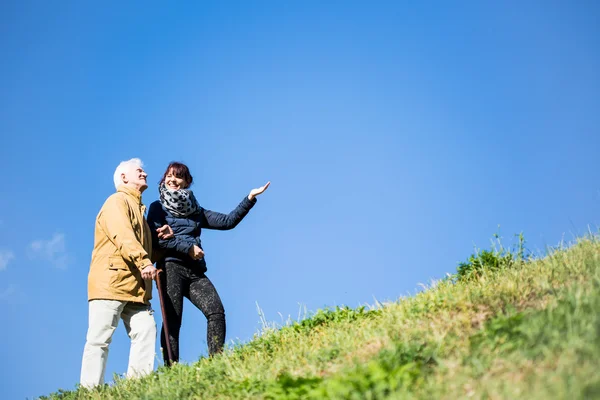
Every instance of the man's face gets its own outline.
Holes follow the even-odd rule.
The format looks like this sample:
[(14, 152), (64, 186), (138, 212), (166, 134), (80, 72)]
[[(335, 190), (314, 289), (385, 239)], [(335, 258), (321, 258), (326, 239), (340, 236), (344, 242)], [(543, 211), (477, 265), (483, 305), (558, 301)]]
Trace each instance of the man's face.
[(133, 187), (142, 192), (148, 187), (146, 177), (147, 179), (147, 175), (142, 167), (137, 166), (133, 166), (125, 173), (121, 174), (122, 179), (125, 184), (129, 186)]

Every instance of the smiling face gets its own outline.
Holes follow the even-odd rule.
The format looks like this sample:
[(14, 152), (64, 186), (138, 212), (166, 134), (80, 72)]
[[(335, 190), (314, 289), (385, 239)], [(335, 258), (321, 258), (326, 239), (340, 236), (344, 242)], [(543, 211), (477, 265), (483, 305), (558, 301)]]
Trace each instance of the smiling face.
[(165, 181), (164, 182), (166, 187), (171, 190), (186, 189), (188, 186), (187, 182), (183, 178), (176, 176), (175, 171), (171, 168), (167, 173), (165, 177)]
[(124, 184), (134, 188), (142, 192), (148, 187), (147, 182), (147, 175), (141, 166), (131, 166), (127, 171), (121, 174), (121, 178)]
[(171, 162), (167, 168), (159, 184), (164, 184), (167, 189), (172, 190), (186, 189), (190, 187), (193, 181), (193, 178), (190, 173), (188, 167), (184, 164), (177, 162)]

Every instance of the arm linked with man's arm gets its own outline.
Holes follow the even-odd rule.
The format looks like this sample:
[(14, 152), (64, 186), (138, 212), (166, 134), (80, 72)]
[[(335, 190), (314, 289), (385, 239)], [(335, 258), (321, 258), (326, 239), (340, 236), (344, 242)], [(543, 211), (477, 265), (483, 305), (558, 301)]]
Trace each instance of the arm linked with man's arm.
[(135, 264), (141, 270), (152, 264), (148, 254), (135, 235), (131, 221), (129, 208), (125, 200), (116, 194), (108, 198), (103, 207), (99, 222), (101, 227), (110, 240), (114, 243), (123, 258), (126, 262)]
[(147, 220), (152, 232), (153, 246), (157, 248), (177, 250), (176, 251), (187, 254), (196, 242), (183, 240), (176, 235), (167, 239), (161, 238), (158, 237), (157, 229), (167, 224), (166, 219), (166, 215), (160, 203), (156, 202), (151, 204), (148, 212), (148, 216)]

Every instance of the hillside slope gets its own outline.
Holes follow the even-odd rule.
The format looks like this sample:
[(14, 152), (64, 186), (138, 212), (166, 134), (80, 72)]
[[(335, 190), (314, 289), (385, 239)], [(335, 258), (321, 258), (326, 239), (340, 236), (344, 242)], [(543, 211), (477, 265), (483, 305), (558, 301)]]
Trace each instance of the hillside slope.
[(600, 244), (597, 236), (590, 236), (565, 249), (551, 251), (544, 259), (515, 263), (508, 268), (480, 271), (477, 277), (469, 279), (448, 278), (413, 296), (369, 310), (365, 308), (321, 310), (309, 318), (278, 329), (268, 329), (249, 343), (236, 347), (213, 359), (202, 359), (191, 365), (178, 365), (170, 369), (161, 368), (152, 375), (140, 380), (118, 380), (114, 386), (95, 390), (60, 391), (44, 398), (59, 399), (261, 399), (305, 399), (447, 399), (470, 398), (506, 399), (600, 399)]

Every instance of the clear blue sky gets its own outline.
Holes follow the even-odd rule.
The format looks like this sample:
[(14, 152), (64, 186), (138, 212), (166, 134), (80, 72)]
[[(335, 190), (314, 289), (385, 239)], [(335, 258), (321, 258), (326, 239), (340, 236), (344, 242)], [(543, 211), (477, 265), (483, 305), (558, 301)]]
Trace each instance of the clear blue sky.
[[(0, 154), (5, 183), (0, 202), (1, 399), (24, 399), (74, 387), (78, 380), (87, 323), (87, 282), (95, 215), (113, 189), (112, 174), (119, 161), (139, 156), (145, 162), (151, 186), (143, 195), (146, 205), (157, 199), (157, 182), (170, 160), (187, 162), (195, 178), (194, 190), (203, 207), (227, 213), (253, 188), (272, 180), (272, 185), (244, 221), (234, 231), (202, 233), (209, 274), (224, 301), (228, 320), (228, 340), (248, 341), (261, 327), (257, 302), (270, 322), (297, 318), (300, 308), (314, 311), (325, 306), (374, 304), (414, 293), (421, 284), (449, 273), (477, 247), (485, 248), (498, 228), (509, 244), (514, 233), (523, 232), (535, 253), (598, 227), (600, 206), (598, 150), (600, 146), (600, 6), (594, 1), (415, 2), (189, 2), (184, 4), (144, 2), (3, 1), (0, 6)], [(186, 302), (182, 335), (182, 359), (190, 363), (206, 353), (205, 318)], [(129, 341), (121, 324), (110, 349), (107, 377), (126, 371)], [(156, 291), (153, 307), (160, 310)]]

